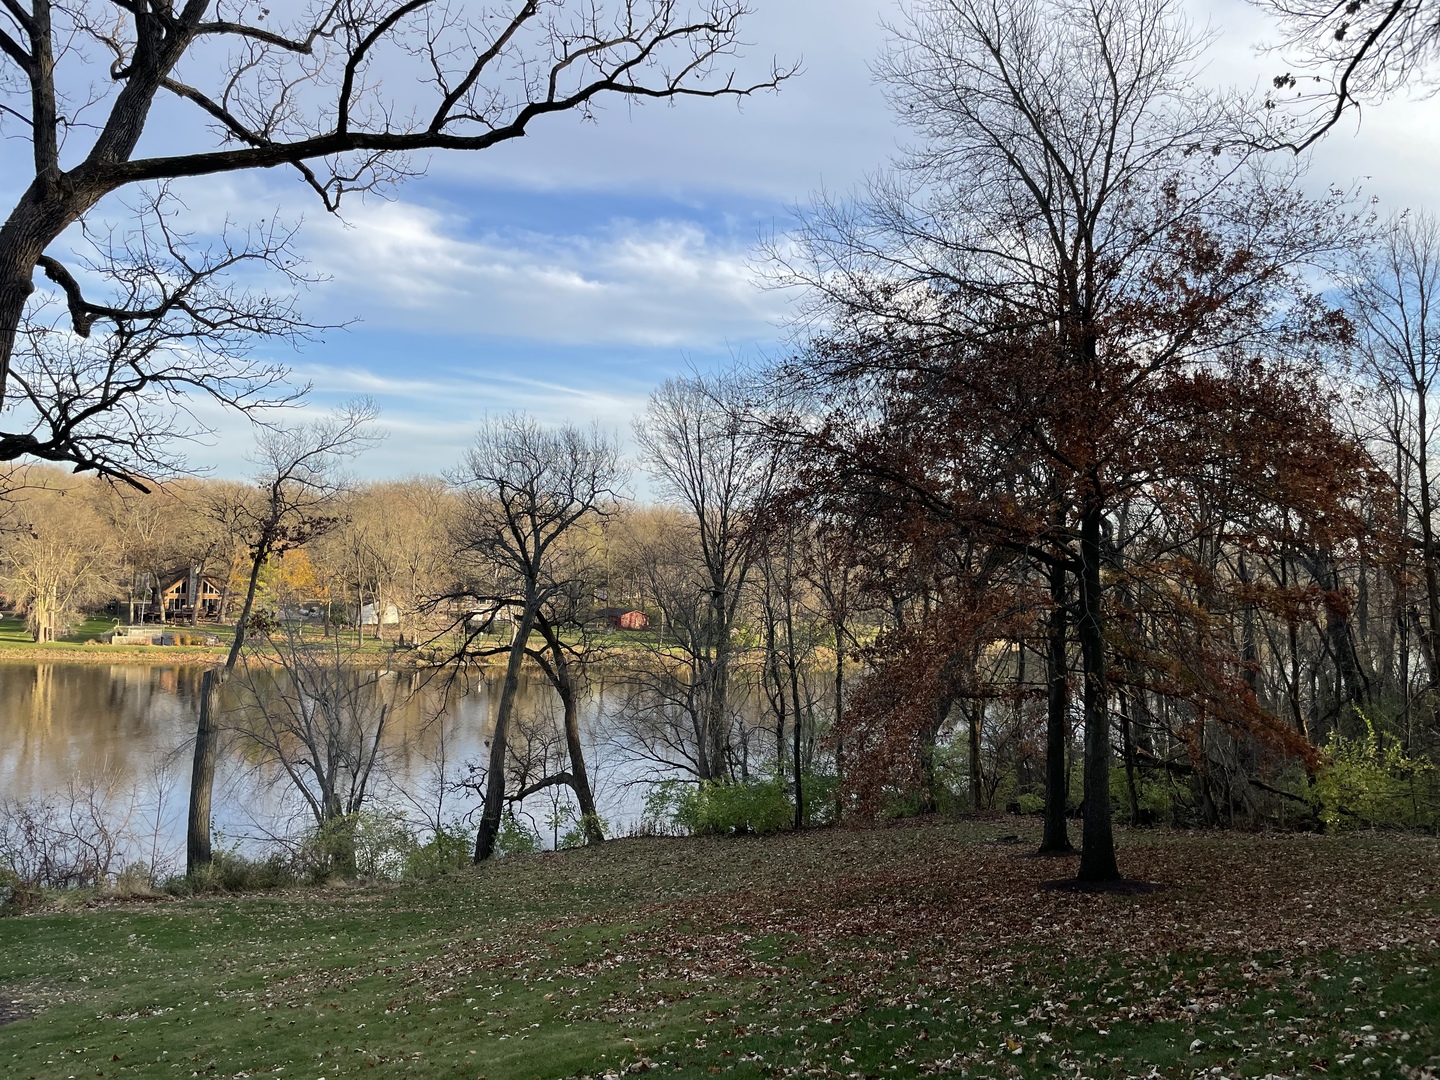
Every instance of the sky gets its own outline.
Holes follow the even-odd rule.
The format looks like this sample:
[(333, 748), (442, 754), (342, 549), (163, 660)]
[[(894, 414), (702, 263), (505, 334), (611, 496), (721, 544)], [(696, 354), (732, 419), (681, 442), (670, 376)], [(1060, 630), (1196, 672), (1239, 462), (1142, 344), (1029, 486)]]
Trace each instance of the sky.
[[(693, 369), (708, 370), (782, 349), (790, 299), (757, 283), (757, 242), (790, 226), (794, 210), (819, 190), (844, 193), (892, 156), (901, 138), (868, 66), (884, 42), (882, 20), (895, 14), (894, 0), (755, 0), (740, 70), (762, 75), (772, 57), (804, 69), (779, 92), (733, 102), (697, 100), (630, 108), (614, 102), (588, 123), (571, 116), (546, 118), (523, 140), (479, 153), (439, 154), (392, 199), (351, 200), (335, 218), (285, 174), (241, 174), (192, 182), (180, 192), (198, 219), (302, 218), (300, 247), (321, 280), (303, 298), (304, 313), (315, 322), (339, 326), (300, 351), (261, 345), (313, 387), (306, 409), (323, 410), (358, 393), (376, 399), (389, 437), (356, 464), (357, 474), (374, 478), (441, 472), (456, 465), (483, 415), (521, 408), (548, 422), (598, 422), (624, 436), (651, 389), (663, 379)], [(1381, 210), (1439, 208), (1440, 142), (1432, 136), (1440, 102), (1395, 100), (1344, 123), (1313, 153), (1309, 181), (1318, 188), (1359, 183)], [(1205, 78), (1246, 89), (1267, 83), (1284, 62), (1255, 48), (1274, 34), (1261, 13), (1241, 0), (1190, 0), (1192, 17), (1216, 35)], [(218, 436), (191, 448), (192, 464), (223, 476), (244, 476), (251, 434), (241, 419), (206, 413)], [(0, 195), (12, 195), (24, 178), (14, 162), (0, 161)]]

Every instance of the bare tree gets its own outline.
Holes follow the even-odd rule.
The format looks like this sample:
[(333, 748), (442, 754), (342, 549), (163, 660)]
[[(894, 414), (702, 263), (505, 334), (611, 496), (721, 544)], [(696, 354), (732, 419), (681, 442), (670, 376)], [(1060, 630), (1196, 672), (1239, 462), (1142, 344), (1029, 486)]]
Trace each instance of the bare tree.
[(243, 523), (250, 559), (248, 582), (225, 663), (220, 668), (207, 670), (202, 679), (187, 828), (187, 873), (192, 873), (211, 862), (211, 831), (210, 808), (214, 777), (217, 733), (214, 715), (217, 690), (235, 668), (244, 647), (261, 572), (268, 560), (302, 544), (335, 525), (335, 498), (345, 485), (337, 472), (338, 465), (372, 445), (377, 437), (368, 429), (377, 415), (374, 403), (359, 399), (329, 416), (300, 426), (263, 428), (258, 441), (256, 486), (258, 493), (229, 510)]
[[(135, 208), (136, 226), (126, 233), (83, 229), (79, 273), (109, 282), (115, 296), (103, 304), (85, 301), (72, 271), (46, 255), (39, 262), (60, 289), (30, 303), (18, 328), (10, 329), (7, 348), (10, 430), (0, 431), (0, 461), (28, 457), (69, 464), (147, 490), (145, 479), (177, 471), (183, 462), (177, 447), (209, 430), (194, 409), (201, 398), (246, 414), (295, 399), (296, 392), (284, 386), (285, 368), (248, 355), (256, 339), (267, 338), (298, 344), (320, 329), (303, 321), (294, 294), (310, 283), (292, 246), (293, 232), (271, 223), (243, 231), (228, 227), (217, 241), (206, 245), (176, 231), (178, 201), (163, 191), (147, 193)], [(238, 274), (253, 282), (264, 274), (276, 279), (277, 291), (240, 286), (230, 279)], [(91, 333), (102, 320), (110, 329)]]
[(644, 464), (661, 493), (685, 510), (691, 544), (700, 568), (699, 586), (704, 598), (696, 623), (689, 628), (701, 707), (702, 732), (695, 749), (700, 780), (722, 779), (727, 775), (725, 738), (729, 729), (728, 702), (733, 633), (760, 539), (754, 524), (755, 515), (768, 498), (775, 472), (774, 451), (745, 424), (743, 394), (732, 379), (698, 377), (670, 379), (652, 394), (644, 417), (634, 424)]
[[(410, 155), (437, 150), (482, 150), (525, 136), (540, 117), (571, 111), (591, 116), (606, 97), (629, 101), (691, 97), (739, 97), (777, 85), (793, 71), (775, 68), (752, 82), (739, 80), (730, 68), (748, 8), (742, 0), (610, 0), (512, 0), (490, 5), (446, 5), (437, 0), (319, 3), (283, 14), (227, 0), (191, 0), (177, 8), (106, 0), (70, 6), (47, 0), (7, 0), (0, 8), (0, 111), (10, 139), (30, 144), (34, 176), (0, 227), (0, 399), (10, 389), (12, 360), (38, 266), (63, 290), (79, 336), (103, 319), (122, 335), (149, 318), (149, 305), (124, 296), (100, 301), (85, 296), (77, 276), (51, 248), (71, 226), (86, 219), (107, 195), (138, 185), (277, 166), (292, 170), (333, 211), (346, 192), (389, 186), (419, 170)], [(142, 136), (164, 114), (167, 148), (142, 152)], [(85, 459), (85, 450), (66, 440), (63, 433), (47, 450), (53, 460)]]
[(1440, 538), (1435, 534), (1438, 492), (1433, 455), (1440, 449), (1440, 419), (1434, 414), (1436, 390), (1440, 388), (1440, 222), (1426, 214), (1392, 220), (1378, 244), (1364, 252), (1346, 277), (1347, 309), (1360, 331), (1361, 373), (1393, 473), (1399, 522), (1408, 540), (1397, 548), (1396, 586), (1403, 590), (1411, 554), (1418, 556), (1424, 588), (1424, 617), (1408, 602), (1400, 605), (1403, 630), (1415, 632), (1432, 686), (1440, 685)]
[(333, 870), (350, 877), (356, 872), (354, 838), (349, 820), (362, 809), (384, 754), (387, 724), (393, 705), (393, 682), (388, 671), (357, 667), (353, 650), (342, 645), (340, 638), (306, 641), (302, 624), (292, 621), (263, 626), (244, 655), (238, 685), (237, 731), (243, 741), (259, 751), (264, 761), (280, 770), (308, 807)]
[(65, 634), (87, 604), (107, 596), (114, 581), (112, 548), (102, 520), (78, 489), (39, 491), (6, 506), (6, 531), (11, 533), (0, 561), (0, 582), (11, 601), (25, 611), (27, 628), (35, 642), (49, 642)]
[[(504, 811), (508, 730), (532, 633), (539, 627), (547, 641), (549, 671), (565, 663), (563, 646), (551, 641), (561, 625), (548, 610), (558, 603), (577, 604), (576, 590), (587, 585), (575, 577), (576, 560), (563, 549), (583, 540), (577, 535), (586, 523), (603, 517), (618, 497), (626, 475), (615, 440), (595, 428), (584, 430), (568, 425), (552, 430), (519, 413), (487, 420), (456, 477), (463, 498), (454, 538), (469, 563), (470, 580), (452, 599), (494, 615), (509, 611), (515, 629), (510, 645), (482, 651), (507, 653), (506, 673), (490, 745), (484, 804), (476, 841), (475, 861), (483, 861), (492, 855)], [(578, 738), (569, 744), (573, 777), (585, 776)], [(479, 631), (467, 618), (468, 633), (460, 655), (473, 655)]]
[(1282, 50), (1299, 62), (1299, 68), (1274, 77), (1273, 90), (1264, 105), (1281, 119), (1277, 146), (1299, 152), (1316, 142), (1337, 124), (1346, 112), (1383, 100), (1405, 87), (1417, 84), (1433, 95), (1437, 56), (1440, 52), (1440, 21), (1432, 4), (1417, 0), (1256, 0), (1257, 4), (1279, 17), (1284, 35)]

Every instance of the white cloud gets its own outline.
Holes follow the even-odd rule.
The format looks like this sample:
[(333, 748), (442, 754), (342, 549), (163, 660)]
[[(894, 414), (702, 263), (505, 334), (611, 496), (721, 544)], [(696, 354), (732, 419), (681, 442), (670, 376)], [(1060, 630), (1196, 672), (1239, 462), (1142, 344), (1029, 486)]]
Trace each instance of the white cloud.
[(785, 302), (754, 284), (744, 248), (718, 242), (696, 223), (683, 221), (615, 221), (583, 236), (511, 231), (467, 239), (465, 220), (404, 201), (358, 207), (345, 224), (332, 219), (307, 223), (304, 243), (316, 269), (332, 278), (319, 296), (338, 316), (361, 314), (367, 326), (396, 327), (449, 334), (520, 338), (551, 343), (714, 348), (729, 340), (771, 337)]

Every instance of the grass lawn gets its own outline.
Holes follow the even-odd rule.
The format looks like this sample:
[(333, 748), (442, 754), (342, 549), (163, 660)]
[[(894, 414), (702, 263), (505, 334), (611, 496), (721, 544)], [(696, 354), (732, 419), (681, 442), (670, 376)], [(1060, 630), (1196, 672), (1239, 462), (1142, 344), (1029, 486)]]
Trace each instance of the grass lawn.
[[(1031, 822), (1013, 819), (979, 824), (925, 823), (754, 840), (626, 840), (594, 850), (515, 858), (431, 884), (321, 890), (239, 898), (125, 904), (0, 920), (0, 1012), (23, 1017), (0, 1028), (0, 1075), (7, 1077), (434, 1077), (506, 1080), (649, 1071), (693, 1077), (1052, 1077), (1422, 1077), (1440, 1065), (1440, 993), (1433, 971), (1440, 931), (1434, 840), (1384, 836), (1313, 837), (1121, 832), (1125, 868), (1164, 887), (1145, 895), (1081, 894), (1044, 888), (1045, 881), (1074, 871), (1074, 860), (1030, 858)], [(994, 842), (1017, 832), (1023, 844)]]
[(38, 644), (32, 638), (26, 626), (24, 618), (13, 614), (0, 615), (0, 647), (63, 647), (84, 643), (114, 629), (118, 621), (109, 617), (88, 617), (68, 635), (53, 643)]

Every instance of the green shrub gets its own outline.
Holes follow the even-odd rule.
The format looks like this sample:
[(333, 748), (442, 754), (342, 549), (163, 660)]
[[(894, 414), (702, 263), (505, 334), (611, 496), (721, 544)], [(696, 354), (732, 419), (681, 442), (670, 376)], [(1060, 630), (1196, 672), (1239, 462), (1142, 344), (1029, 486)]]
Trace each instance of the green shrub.
[(1045, 804), (1044, 795), (1026, 792), (1018, 795), (1016, 799), (1022, 814), (1031, 815), (1043, 812)]
[(416, 846), (408, 855), (405, 868), (405, 877), (421, 880), (432, 880), (470, 864), (473, 857), (474, 840), (470, 828), (458, 820), (440, 827), (425, 844)]
[(37, 886), (24, 880), (10, 868), (0, 865), (0, 914), (6, 915), (23, 913), (38, 907), (43, 898), (43, 893)]
[[(1167, 822), (1176, 819), (1176, 809), (1171, 786), (1164, 780), (1137, 768), (1135, 777), (1137, 802), (1141, 822)], [(1127, 775), (1125, 765), (1118, 761), (1113, 763), (1110, 772), (1110, 789), (1112, 816), (1117, 820), (1129, 822), (1131, 815), (1131, 807)], [(1083, 774), (1080, 785), (1083, 791)]]
[(672, 835), (683, 830), (678, 826), (679, 806), (693, 788), (691, 783), (679, 780), (665, 780), (653, 784), (646, 794), (641, 819), (640, 832), (646, 835)]
[(1397, 739), (1377, 732), (1370, 720), (1364, 717), (1368, 733), (1359, 739), (1347, 739), (1335, 732), (1326, 747), (1330, 761), (1319, 771), (1310, 792), (1320, 818), (1329, 829), (1368, 826), (1435, 831), (1440, 828), (1440, 771), (1429, 761), (1408, 756)]
[[(585, 818), (575, 821), (567, 831), (560, 836), (558, 844), (559, 849), (566, 849), (582, 847), (588, 843), (585, 826)], [(602, 835), (608, 835), (610, 827), (608, 821), (596, 814), (593, 819)]]
[[(837, 793), (839, 786), (839, 778), (829, 774), (806, 773), (803, 780), (804, 824), (808, 827), (833, 825), (837, 819)], [(793, 807), (790, 819), (793, 821)]]
[(163, 885), (164, 891), (177, 895), (187, 896), (210, 892), (239, 892), (260, 891), (291, 886), (299, 882), (295, 864), (285, 853), (276, 851), (262, 859), (252, 860), (233, 850), (221, 850), (215, 852), (209, 865), (196, 873), (169, 879)]
[(496, 838), (495, 853), (501, 857), (536, 853), (543, 849), (543, 842), (534, 829), (517, 818), (512, 814), (505, 815)]
[(735, 835), (740, 834), (768, 835), (793, 824), (794, 811), (783, 781), (779, 777), (732, 784), (714, 782), (689, 789), (677, 803), (674, 822), (691, 834)]
[(417, 838), (403, 816), (393, 811), (367, 810), (355, 815), (353, 825), (353, 841), (355, 868), (360, 877), (369, 880), (397, 880), (405, 876), (411, 855), (419, 848)]

